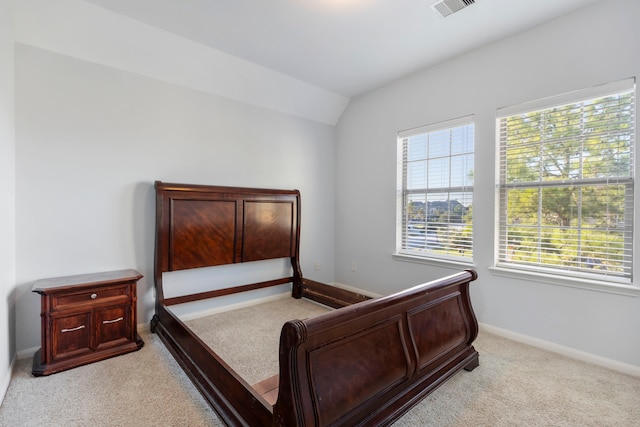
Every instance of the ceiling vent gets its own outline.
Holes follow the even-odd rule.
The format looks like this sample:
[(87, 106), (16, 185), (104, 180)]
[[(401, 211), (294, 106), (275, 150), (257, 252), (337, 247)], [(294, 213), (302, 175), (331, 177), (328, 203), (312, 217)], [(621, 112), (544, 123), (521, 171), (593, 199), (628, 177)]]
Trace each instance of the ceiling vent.
[(446, 17), (467, 7), (475, 3), (475, 0), (441, 0), (431, 5), (431, 8), (438, 13), (443, 17)]

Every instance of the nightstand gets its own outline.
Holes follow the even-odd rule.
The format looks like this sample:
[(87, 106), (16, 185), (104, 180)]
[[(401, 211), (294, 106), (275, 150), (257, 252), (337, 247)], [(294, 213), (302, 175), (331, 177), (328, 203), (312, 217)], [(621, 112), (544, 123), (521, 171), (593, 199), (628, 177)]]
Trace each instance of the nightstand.
[(36, 376), (47, 375), (141, 349), (144, 343), (137, 332), (137, 304), (136, 289), (137, 281), (143, 277), (135, 269), (43, 279), (33, 283), (32, 291), (41, 295), (41, 348), (34, 356), (32, 373)]

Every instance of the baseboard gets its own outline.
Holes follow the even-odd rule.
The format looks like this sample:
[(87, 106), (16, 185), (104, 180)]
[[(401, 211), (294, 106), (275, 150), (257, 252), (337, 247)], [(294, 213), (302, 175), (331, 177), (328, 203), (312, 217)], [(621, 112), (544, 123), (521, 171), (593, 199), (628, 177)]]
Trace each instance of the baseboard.
[(331, 282), (330, 284), (335, 287), (340, 288), (356, 293), (367, 296), (373, 298), (377, 298), (382, 296), (383, 295), (379, 294), (369, 291), (336, 282)]
[(599, 356), (572, 348), (561, 345), (501, 328), (483, 323), (479, 323), (480, 330), (518, 342), (546, 350), (577, 360), (613, 370), (618, 372), (636, 377), (640, 377), (640, 367)]
[(15, 355), (14, 355), (8, 369), (4, 374), (0, 382), (0, 405), (3, 401), (10, 384), (14, 367), (17, 359)]
[(21, 360), (29, 358), (32, 358), (36, 352), (40, 349), (40, 346), (36, 346), (38, 347), (34, 347), (26, 349), (21, 350), (16, 353), (16, 358), (17, 360)]
[(141, 323), (137, 325), (137, 329), (138, 333), (142, 333), (147, 334), (151, 332), (150, 329), (150, 322), (144, 322), (146, 323)]
[(251, 299), (238, 303), (214, 307), (209, 309), (186, 314), (182, 314), (179, 316), (181, 321), (188, 321), (207, 316), (219, 313), (243, 308), (276, 300), (286, 298), (291, 296), (291, 292), (284, 292), (286, 293), (281, 293), (258, 298)]

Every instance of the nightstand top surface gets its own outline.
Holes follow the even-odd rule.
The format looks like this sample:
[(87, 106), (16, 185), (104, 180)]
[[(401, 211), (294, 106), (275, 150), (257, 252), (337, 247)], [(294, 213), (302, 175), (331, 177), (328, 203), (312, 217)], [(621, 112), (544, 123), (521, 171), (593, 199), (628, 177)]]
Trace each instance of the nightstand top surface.
[(41, 279), (34, 282), (32, 288), (32, 292), (44, 293), (59, 288), (67, 288), (73, 286), (84, 285), (89, 286), (102, 285), (126, 281), (137, 280), (143, 277), (140, 273), (132, 269), (109, 271), (105, 272), (84, 274), (51, 278)]

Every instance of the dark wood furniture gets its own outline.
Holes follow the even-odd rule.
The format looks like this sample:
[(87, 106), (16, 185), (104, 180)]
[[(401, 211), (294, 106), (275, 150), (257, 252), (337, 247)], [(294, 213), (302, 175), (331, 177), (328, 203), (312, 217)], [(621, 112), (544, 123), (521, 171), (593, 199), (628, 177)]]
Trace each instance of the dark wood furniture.
[[(478, 354), (472, 346), (478, 331), (477, 322), (471, 305), (468, 286), (477, 277), (475, 271), (468, 270), (385, 297), (372, 299), (303, 278), (299, 262), (300, 228), (300, 193), (296, 191), (156, 183), (156, 309), (150, 328), (158, 335), (211, 406), (228, 425), (265, 426), (288, 426), (389, 425), (460, 369), (472, 370), (478, 365)], [(291, 320), (283, 325), (279, 348), (279, 375), (250, 386), (171, 311), (170, 305), (200, 300), (291, 282), (293, 298), (305, 297), (339, 309), (304, 320)], [(163, 297), (163, 272), (287, 257), (291, 263), (291, 275), (260, 282), (168, 298)]]
[(137, 350), (144, 345), (137, 332), (136, 297), (136, 283), (143, 276), (133, 269), (45, 279), (34, 282), (32, 291), (41, 294), (41, 348), (34, 356), (32, 374), (38, 376), (47, 375)]

